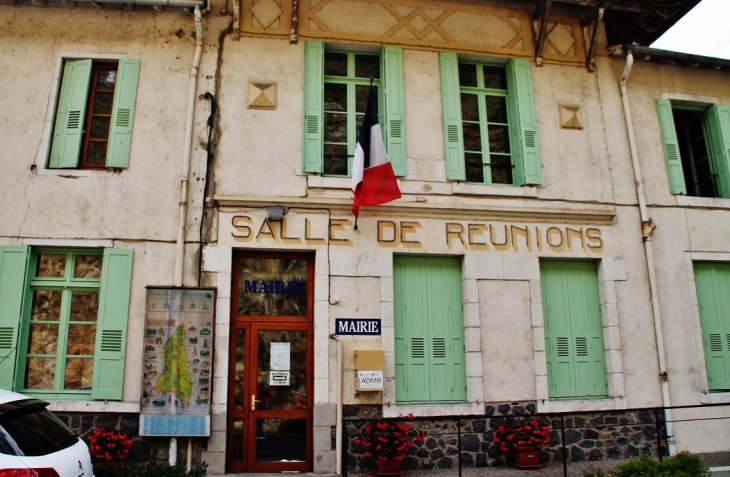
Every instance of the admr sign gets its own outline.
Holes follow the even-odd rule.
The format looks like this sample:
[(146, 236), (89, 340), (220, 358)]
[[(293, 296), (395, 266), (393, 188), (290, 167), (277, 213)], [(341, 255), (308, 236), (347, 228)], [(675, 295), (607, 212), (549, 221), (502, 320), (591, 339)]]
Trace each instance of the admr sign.
[(358, 371), (357, 376), (358, 382), (356, 388), (358, 390), (383, 390), (383, 372), (380, 370), (375, 370), (373, 371)]
[(381, 319), (343, 319), (336, 319), (336, 335), (381, 335)]

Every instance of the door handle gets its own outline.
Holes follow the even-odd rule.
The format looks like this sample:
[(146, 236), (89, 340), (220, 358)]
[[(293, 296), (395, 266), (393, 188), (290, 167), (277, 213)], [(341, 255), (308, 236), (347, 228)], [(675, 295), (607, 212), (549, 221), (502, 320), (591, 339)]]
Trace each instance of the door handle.
[(260, 400), (256, 400), (255, 398), (256, 396), (257, 395), (253, 394), (251, 396), (251, 410), (254, 411), (256, 410), (256, 403), (260, 402)]

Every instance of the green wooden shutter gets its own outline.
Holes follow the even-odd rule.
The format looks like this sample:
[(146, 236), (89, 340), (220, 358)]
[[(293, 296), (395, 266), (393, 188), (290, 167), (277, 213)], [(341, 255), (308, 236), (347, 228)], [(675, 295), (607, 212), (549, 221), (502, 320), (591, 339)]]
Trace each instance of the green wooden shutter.
[(430, 378), (428, 352), (427, 348), (428, 338), (427, 321), (423, 318), (427, 317), (427, 305), (423, 299), (426, 291), (426, 276), (422, 257), (395, 256), (394, 261), (394, 321), (396, 377), (396, 402), (417, 402), (430, 400), (429, 389)]
[(656, 103), (667, 171), (670, 189), (671, 193), (677, 195), (686, 195), (687, 193), (680, 154), (678, 139), (672, 113), (671, 101), (657, 98)]
[(574, 366), (573, 353), (571, 352), (572, 336), (570, 329), (568, 295), (560, 263), (549, 261), (541, 263), (541, 283), (543, 302), (544, 326), (549, 394), (551, 398), (571, 397), (575, 395)]
[(107, 156), (107, 167), (127, 168), (129, 163), (132, 129), (135, 108), (137, 88), (140, 69), (140, 61), (135, 59), (121, 59), (118, 64), (116, 88), (115, 89)]
[(426, 267), (428, 289), (421, 299), (428, 302), (428, 319), (430, 367), (431, 372), (430, 387), (430, 400), (442, 402), (447, 401), (466, 401), (464, 336), (460, 263), (458, 258), (445, 258), (423, 257)]
[(92, 60), (69, 60), (65, 62), (60, 94), (56, 113), (49, 168), (74, 168), (78, 166), (86, 111), (86, 106), (92, 69)]
[(606, 368), (596, 270), (594, 262), (570, 261), (543, 261), (541, 265), (541, 274), (549, 389), (550, 398), (595, 398), (607, 396)]
[(384, 122), (385, 139), (388, 155), (396, 176), (402, 177), (406, 175), (406, 154), (404, 100), (404, 96), (402, 46), (384, 46), (381, 53), (381, 83), (383, 87), (385, 106)]
[(304, 116), (303, 171), (310, 173), (322, 173), (323, 169), (324, 139), (324, 109), (324, 43), (320, 41), (305, 41)]
[(29, 246), (2, 246), (0, 250), (0, 388), (8, 390), (14, 389), (15, 372), (22, 304), (25, 293), (27, 267), (29, 252)]
[(712, 150), (713, 163), (717, 174), (720, 197), (730, 198), (730, 106), (714, 105), (708, 110), (707, 115), (708, 119), (707, 123), (710, 131), (710, 146)]
[(727, 318), (727, 312), (730, 308), (730, 264), (720, 263), (695, 263), (695, 278), (699, 303), (702, 332), (709, 387), (709, 391), (730, 391), (730, 323)]
[(543, 182), (538, 140), (537, 123), (531, 75), (531, 65), (528, 59), (514, 59), (507, 63), (506, 71), (508, 86), (508, 111), (512, 112), (510, 119), (510, 142), (515, 167), (514, 179), (515, 185), (541, 185)]
[(443, 117), (446, 176), (447, 180), (460, 181), (466, 181), (462, 125), (461, 121), (462, 117), (459, 80), (458, 59), (457, 53), (443, 52), (439, 54), (441, 81), (442, 113)]
[(396, 402), (465, 402), (466, 396), (464, 337), (460, 266), (457, 258), (434, 258), (407, 256), (396, 256), (394, 262)]
[(93, 399), (121, 400), (122, 398), (128, 316), (131, 285), (133, 250), (129, 249), (105, 249), (103, 263), (94, 361), (92, 395)]

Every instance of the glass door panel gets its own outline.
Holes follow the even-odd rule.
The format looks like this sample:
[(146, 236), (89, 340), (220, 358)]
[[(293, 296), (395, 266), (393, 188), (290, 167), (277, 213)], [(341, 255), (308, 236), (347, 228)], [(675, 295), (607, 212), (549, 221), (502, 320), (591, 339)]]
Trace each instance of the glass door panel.
[(311, 472), (313, 456), (312, 414), (313, 370), (313, 290), (311, 285), (314, 276), (313, 255), (235, 252), (233, 260), (228, 402), (226, 471), (231, 473), (250, 472)]

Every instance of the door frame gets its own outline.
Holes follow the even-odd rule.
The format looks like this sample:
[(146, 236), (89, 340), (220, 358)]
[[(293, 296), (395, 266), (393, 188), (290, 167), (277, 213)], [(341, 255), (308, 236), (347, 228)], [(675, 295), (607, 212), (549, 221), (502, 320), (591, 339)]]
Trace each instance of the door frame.
[[(234, 250), (232, 267), (229, 342), (229, 370), (227, 380), (226, 453), (225, 462), (227, 472), (284, 472), (288, 471), (311, 472), (313, 467), (314, 342), (314, 253), (279, 252), (267, 252), (244, 250)], [(301, 331), (307, 331), (307, 372), (306, 457), (305, 462), (265, 462), (257, 463), (255, 459), (256, 417), (261, 418), (280, 417), (281, 413), (295, 411), (251, 411), (249, 396), (255, 393), (257, 364), (258, 339), (253, 339), (254, 335), (258, 337), (258, 331), (267, 329)], [(307, 260), (307, 313), (303, 316), (292, 316), (238, 315), (238, 294), (240, 278), (239, 263), (240, 258), (287, 259)], [(242, 410), (235, 410), (236, 364), (236, 352), (237, 330), (245, 330), (243, 393)], [(233, 426), (235, 420), (243, 420), (242, 438), (243, 462), (233, 462), (234, 439)]]

